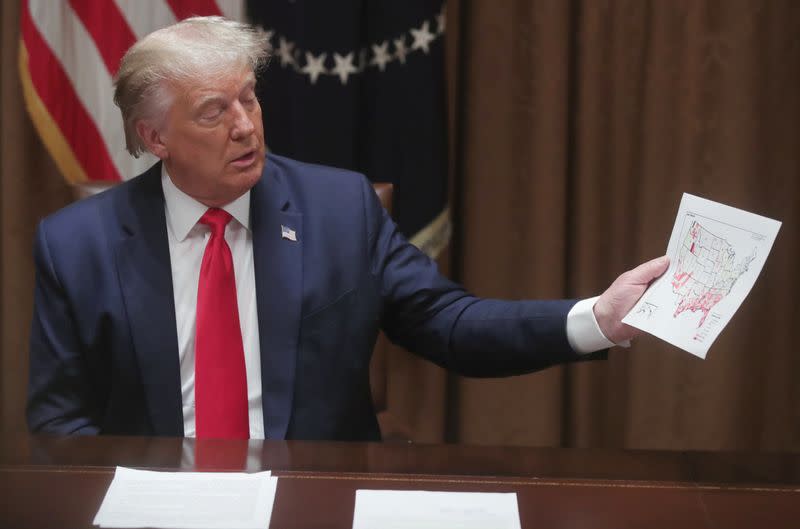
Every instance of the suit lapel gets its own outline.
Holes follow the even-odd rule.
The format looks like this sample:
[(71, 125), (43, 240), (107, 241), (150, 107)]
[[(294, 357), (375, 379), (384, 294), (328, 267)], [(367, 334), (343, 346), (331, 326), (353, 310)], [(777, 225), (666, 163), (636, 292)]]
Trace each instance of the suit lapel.
[(175, 311), (163, 195), (160, 180), (161, 164), (157, 164), (131, 185), (131, 189), (115, 205), (127, 235), (116, 246), (116, 262), (138, 362), (147, 406), (154, 432), (159, 435), (183, 436), (182, 400), (180, 386), (180, 373)]
[[(303, 245), (302, 214), (291, 209), (287, 184), (280, 169), (268, 158), (263, 176), (251, 194), (251, 212), (253, 236), (253, 246), (261, 356), (262, 399), (266, 434), (268, 438), (279, 439), (285, 438), (291, 417), (302, 298), (302, 251)], [(283, 228), (294, 231), (294, 240), (289, 232), (282, 236)]]

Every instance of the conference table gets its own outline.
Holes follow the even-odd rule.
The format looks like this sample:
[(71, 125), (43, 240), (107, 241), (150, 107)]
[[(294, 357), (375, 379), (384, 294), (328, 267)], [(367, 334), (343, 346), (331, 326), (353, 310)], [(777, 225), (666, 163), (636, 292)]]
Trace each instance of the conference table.
[(167, 471), (272, 471), (279, 479), (270, 528), (352, 528), (355, 490), (368, 489), (494, 492), (516, 492), (522, 528), (709, 528), (800, 528), (800, 454), (765, 454), (502, 447), (447, 445), (289, 441), (197, 441), (192, 439), (141, 437), (65, 437), (19, 434), (0, 434), (0, 528), (89, 528), (118, 466)]

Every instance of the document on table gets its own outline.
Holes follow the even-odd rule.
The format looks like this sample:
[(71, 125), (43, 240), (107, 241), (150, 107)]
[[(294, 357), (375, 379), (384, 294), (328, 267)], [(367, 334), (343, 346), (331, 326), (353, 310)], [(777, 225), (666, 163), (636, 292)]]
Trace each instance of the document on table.
[(670, 261), (669, 269), (652, 284), (633, 308), (622, 321), (656, 336), (700, 358), (705, 358), (709, 348), (736, 312), (753, 286), (769, 254), (781, 224), (777, 221), (685, 193), (682, 198), (667, 250)]
[(517, 501), (516, 493), (481, 493), (375, 490), (357, 490), (354, 514), (353, 529), (373, 529), (377, 527), (384, 529), (521, 529)]
[(157, 527), (170, 529), (265, 528), (269, 526), (278, 479), (271, 476), (269, 471), (250, 474), (211, 472), (156, 472), (117, 467), (115, 475), (94, 521), (95, 526), (120, 528), (139, 527)]

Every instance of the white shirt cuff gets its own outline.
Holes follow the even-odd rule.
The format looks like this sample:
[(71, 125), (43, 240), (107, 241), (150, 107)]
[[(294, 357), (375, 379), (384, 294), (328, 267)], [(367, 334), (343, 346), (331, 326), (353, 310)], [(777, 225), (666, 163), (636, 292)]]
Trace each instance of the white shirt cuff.
[(593, 308), (599, 296), (582, 300), (575, 304), (567, 315), (566, 333), (569, 344), (575, 351), (581, 354), (586, 354), (618, 345), (625, 347), (631, 346), (629, 341), (616, 344), (607, 339), (599, 327), (593, 312)]

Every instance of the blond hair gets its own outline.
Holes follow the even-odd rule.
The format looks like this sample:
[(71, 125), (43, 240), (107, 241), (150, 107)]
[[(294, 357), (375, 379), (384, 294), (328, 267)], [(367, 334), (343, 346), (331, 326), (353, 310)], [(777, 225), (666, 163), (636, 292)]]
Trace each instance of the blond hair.
[(136, 124), (141, 120), (158, 121), (164, 117), (174, 98), (173, 88), (176, 83), (188, 83), (213, 76), (221, 76), (247, 66), (257, 73), (267, 65), (270, 55), (269, 38), (265, 31), (258, 27), (217, 17), (192, 17), (149, 34), (133, 45), (123, 57), (114, 82), (115, 88), (114, 101), (122, 113), (127, 150), (136, 158), (147, 149), (136, 131)]

